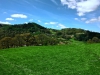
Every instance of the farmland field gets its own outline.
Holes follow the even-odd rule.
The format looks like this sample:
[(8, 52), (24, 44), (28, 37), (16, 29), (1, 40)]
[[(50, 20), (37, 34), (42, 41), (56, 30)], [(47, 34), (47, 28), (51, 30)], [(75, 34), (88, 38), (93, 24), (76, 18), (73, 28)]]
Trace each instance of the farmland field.
[(8, 49), (0, 50), (0, 75), (100, 75), (100, 44), (92, 44), (77, 43), (73, 44), (66, 45), (54, 46), (32, 46), (28, 47), (12, 48)]

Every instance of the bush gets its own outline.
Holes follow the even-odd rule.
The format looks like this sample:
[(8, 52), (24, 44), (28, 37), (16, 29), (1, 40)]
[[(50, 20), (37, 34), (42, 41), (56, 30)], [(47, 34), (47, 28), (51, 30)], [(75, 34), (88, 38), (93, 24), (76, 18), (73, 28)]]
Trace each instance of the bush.
[(99, 43), (100, 42), (99, 38), (95, 37), (93, 37), (92, 40), (93, 43)]

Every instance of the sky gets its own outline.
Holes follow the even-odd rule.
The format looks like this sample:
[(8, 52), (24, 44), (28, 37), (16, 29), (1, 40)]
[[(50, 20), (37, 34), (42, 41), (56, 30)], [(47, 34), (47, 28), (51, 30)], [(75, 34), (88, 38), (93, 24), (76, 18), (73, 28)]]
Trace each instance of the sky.
[(0, 23), (3, 24), (21, 24), (30, 22), (34, 22), (39, 24), (47, 28), (59, 29), (68, 28), (79, 28), (92, 31), (99, 32), (100, 32), (100, 0), (0, 0)]

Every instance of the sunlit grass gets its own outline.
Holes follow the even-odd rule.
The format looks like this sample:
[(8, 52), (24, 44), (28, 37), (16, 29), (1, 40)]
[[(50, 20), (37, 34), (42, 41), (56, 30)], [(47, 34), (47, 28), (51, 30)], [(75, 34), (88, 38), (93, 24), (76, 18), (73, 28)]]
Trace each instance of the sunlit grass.
[(100, 75), (100, 44), (85, 44), (77, 42), (74, 42), (73, 44), (58, 46), (39, 46), (15, 48), (0, 50), (0, 75)]

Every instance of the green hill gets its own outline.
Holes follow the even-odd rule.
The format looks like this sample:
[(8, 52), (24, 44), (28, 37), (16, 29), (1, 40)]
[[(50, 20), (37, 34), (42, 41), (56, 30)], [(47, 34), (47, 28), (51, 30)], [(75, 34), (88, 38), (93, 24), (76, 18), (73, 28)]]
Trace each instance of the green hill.
[[(13, 37), (17, 34), (31, 33), (37, 34), (46, 33), (46, 32), (50, 33), (48, 29), (36, 23), (29, 23), (27, 24), (22, 24), (8, 25), (0, 24), (0, 38), (7, 37)], [(4, 36), (4, 34), (5, 34), (5, 35)]]
[(0, 24), (0, 49), (11, 48), (13, 48), (25, 46), (38, 46), (42, 45), (40, 46), (48, 45), (46, 46), (51, 45), (67, 44), (71, 43), (70, 42), (69, 43), (70, 39), (72, 39), (85, 42), (92, 43), (100, 43), (100, 33), (96, 32), (89, 31), (81, 29), (71, 28), (67, 28), (59, 30), (54, 29), (46, 28), (40, 25), (33, 22), (33, 23), (22, 24), (8, 25)]
[(8, 49), (0, 50), (0, 75), (100, 75), (100, 44), (86, 44), (78, 42), (74, 42), (74, 43), (69, 45), (51, 46), (31, 46), (27, 47), (13, 48)]

